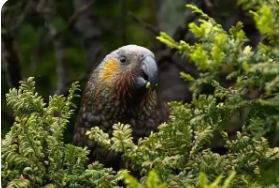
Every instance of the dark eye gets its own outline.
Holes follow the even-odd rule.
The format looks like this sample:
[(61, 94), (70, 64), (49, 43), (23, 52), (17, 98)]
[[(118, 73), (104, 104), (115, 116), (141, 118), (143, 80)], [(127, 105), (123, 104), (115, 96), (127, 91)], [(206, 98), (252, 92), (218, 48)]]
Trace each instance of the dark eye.
[(121, 58), (120, 56), (120, 62), (122, 63), (126, 63), (126, 58), (122, 56)]

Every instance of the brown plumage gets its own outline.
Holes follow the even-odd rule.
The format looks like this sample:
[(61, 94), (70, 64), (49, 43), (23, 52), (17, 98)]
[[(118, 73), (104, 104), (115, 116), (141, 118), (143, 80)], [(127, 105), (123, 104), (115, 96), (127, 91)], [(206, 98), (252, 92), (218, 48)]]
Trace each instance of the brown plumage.
[[(97, 126), (110, 135), (112, 135), (112, 124), (120, 122), (126, 124), (130, 124), (132, 128), (132, 133), (135, 143), (141, 137), (145, 137), (149, 135), (151, 131), (156, 131), (158, 126), (162, 123), (168, 121), (169, 111), (167, 104), (159, 99), (154, 89), (157, 83), (158, 71), (154, 56), (152, 52), (145, 48), (134, 45), (130, 45), (119, 48), (107, 55), (97, 68), (93, 72), (87, 84), (83, 93), (80, 110), (78, 116), (75, 128), (74, 139), (74, 143), (79, 146), (87, 146), (91, 151), (89, 158), (91, 162), (97, 160), (103, 163), (107, 166), (115, 167), (119, 167), (120, 156), (101, 147), (85, 135), (86, 131), (92, 127)], [(145, 87), (149, 81), (150, 88)]]

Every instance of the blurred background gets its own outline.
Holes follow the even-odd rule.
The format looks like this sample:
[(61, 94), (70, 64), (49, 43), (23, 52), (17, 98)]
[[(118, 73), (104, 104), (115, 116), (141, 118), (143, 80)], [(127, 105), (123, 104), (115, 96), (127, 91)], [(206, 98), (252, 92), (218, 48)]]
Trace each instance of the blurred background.
[[(1, 44), (2, 55), (1, 60), (1, 90), (1, 97), (2, 137), (10, 128), (14, 120), (12, 112), (6, 105), (5, 95), (11, 87), (19, 87), (19, 81), (31, 77), (35, 77), (37, 91), (47, 103), (49, 95), (58, 94), (67, 94), (70, 84), (75, 81), (81, 81), (81, 94), (91, 72), (110, 51), (127, 44), (136, 44), (152, 50), (155, 54), (160, 71), (158, 91), (162, 98), (167, 101), (175, 100), (187, 102), (191, 101), (191, 94), (189, 90), (189, 85), (180, 78), (179, 72), (183, 71), (197, 78), (198, 74), (196, 67), (156, 40), (157, 36), (161, 30), (172, 36), (176, 41), (183, 40), (192, 44), (196, 41), (188, 29), (188, 24), (199, 19), (185, 5), (190, 3), (196, 5), (213, 18), (227, 30), (239, 21), (244, 23), (244, 29), (250, 40), (251, 47), (256, 46), (261, 37), (254, 24), (253, 20), (238, 6), (236, 0), (114, 0), (20, 0), (10, 0), (2, 7)], [(65, 135), (65, 142), (71, 142), (76, 115), (73, 116)], [(238, 129), (237, 121), (231, 124), (231, 129)], [(211, 88), (204, 88), (204, 92), (211, 93)], [(79, 109), (80, 97), (75, 102)], [(224, 78), (223, 84), (228, 86), (232, 83), (227, 83)]]

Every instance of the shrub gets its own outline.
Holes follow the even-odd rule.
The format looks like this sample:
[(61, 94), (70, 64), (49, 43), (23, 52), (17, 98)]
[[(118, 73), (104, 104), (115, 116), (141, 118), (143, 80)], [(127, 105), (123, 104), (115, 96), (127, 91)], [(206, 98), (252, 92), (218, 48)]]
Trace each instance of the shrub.
[[(240, 22), (227, 33), (211, 18), (193, 5), (187, 5), (201, 16), (200, 24), (191, 23), (189, 26), (199, 42), (191, 46), (184, 41), (177, 42), (163, 32), (156, 38), (196, 64), (200, 72), (199, 78), (194, 78), (189, 74), (181, 72), (181, 77), (192, 83), (193, 99), (191, 103), (173, 102), (169, 103), (172, 111), (170, 118), (170, 122), (160, 125), (158, 132), (152, 133), (149, 137), (139, 140), (138, 145), (132, 142), (130, 126), (119, 123), (114, 125), (114, 130), (112, 138), (95, 126), (86, 134), (103, 146), (113, 151), (122, 153), (123, 158), (131, 169), (139, 171), (141, 176), (139, 180), (131, 176), (126, 169), (115, 173), (111, 168), (105, 168), (97, 162), (90, 164), (85, 170), (84, 165), (88, 153), (87, 149), (63, 143), (63, 132), (70, 116), (73, 112), (74, 105), (71, 101), (78, 86), (77, 82), (71, 86), (68, 97), (56, 96), (50, 97), (48, 107), (35, 91), (35, 83), (32, 77), (22, 83), (18, 90), (12, 88), (7, 96), (8, 105), (14, 110), (16, 121), (2, 143), (1, 178), (3, 187), (118, 187), (117, 182), (123, 179), (128, 187), (225, 187), (271, 187), (278, 183), (276, 168), (279, 158), (279, 148), (274, 146), (277, 141), (279, 125), (279, 48), (279, 25), (278, 3), (274, 1), (258, 2), (241, 0), (240, 4), (245, 4), (244, 8), (249, 9), (257, 3), (255, 12), (251, 12), (260, 31), (263, 35), (263, 42), (254, 49), (246, 45), (248, 40), (243, 30)], [(212, 151), (210, 145), (214, 135), (222, 135), (222, 142), (227, 151), (222, 155)], [(226, 128), (233, 118), (242, 114), (240, 121), (241, 127), (235, 136), (229, 135)], [(220, 76), (227, 71), (226, 79), (235, 81), (233, 85), (229, 88), (222, 86)], [(214, 88), (213, 94), (201, 94), (199, 89), (205, 85), (209, 85)], [(266, 170), (268, 166), (272, 166), (269, 173)], [(266, 178), (267, 173), (270, 178)]]
[(47, 107), (39, 95), (35, 91), (35, 83), (32, 77), (23, 83), (22, 81), (19, 90), (13, 89), (6, 95), (8, 104), (14, 111), (16, 121), (9, 132), (2, 141), (1, 162), (1, 182), (3, 187), (44, 187), (48, 188), (57, 187), (68, 187), (72, 188), (83, 187), (96, 187), (96, 185), (104, 185), (108, 184), (112, 186), (117, 185), (117, 179), (121, 175), (114, 175), (110, 180), (104, 179), (113, 173), (112, 169), (103, 169), (102, 165), (97, 162), (89, 165), (87, 169), (84, 168), (87, 155), (89, 151), (85, 148), (77, 147), (63, 142), (63, 133), (69, 118), (72, 113), (75, 106), (71, 101), (76, 95), (73, 93), (79, 88), (77, 83), (72, 84), (68, 97), (54, 95), (54, 96), (49, 98), (49, 104)]
[[(230, 184), (231, 187), (259, 187), (266, 186), (272, 182), (276, 183), (278, 174), (274, 166), (273, 171), (269, 173), (270, 179), (266, 178), (266, 166), (278, 164), (279, 154), (279, 148), (270, 146), (269, 141), (274, 146), (278, 138), (279, 112), (279, 75), (278, 22), (279, 18), (277, 12), (279, 4), (275, 2), (264, 2), (262, 6), (258, 6), (256, 12), (251, 12), (261, 33), (265, 42), (260, 43), (255, 50), (246, 44), (248, 40), (242, 28), (242, 23), (238, 23), (227, 32), (211, 18), (193, 5), (186, 5), (200, 15), (199, 26), (194, 23), (189, 24), (190, 29), (198, 39), (197, 43), (193, 45), (188, 44), (184, 41), (177, 42), (165, 33), (161, 32), (157, 39), (174, 49), (184, 57), (195, 63), (200, 72), (199, 78), (194, 79), (191, 75), (182, 72), (181, 77), (192, 83), (193, 98), (191, 104), (184, 104), (180, 102), (173, 102), (169, 103), (172, 110), (171, 122), (162, 124), (159, 128), (159, 132), (151, 134), (148, 138), (142, 139), (136, 146), (131, 140), (131, 131), (129, 125), (115, 124), (113, 137), (108, 141), (108, 135), (97, 128), (93, 128), (89, 133), (90, 137), (106, 147), (117, 152), (122, 152), (122, 156), (133, 169), (141, 172), (141, 182), (145, 185), (146, 176), (151, 170), (155, 170), (159, 180), (164, 182), (167, 187), (183, 187), (187, 185), (197, 186), (200, 172), (207, 174), (207, 179), (212, 182), (221, 174), (227, 177), (234, 170), (236, 174)], [(210, 145), (214, 134), (220, 134), (223, 139), (224, 146), (228, 151), (222, 155), (212, 151)], [(241, 126), (235, 137), (228, 135), (226, 129), (232, 118), (241, 115), (239, 122)], [(227, 71), (226, 80), (231, 80), (235, 83), (228, 89), (220, 84), (221, 76)], [(214, 88), (213, 94), (200, 94), (198, 90), (205, 85), (209, 85)]]

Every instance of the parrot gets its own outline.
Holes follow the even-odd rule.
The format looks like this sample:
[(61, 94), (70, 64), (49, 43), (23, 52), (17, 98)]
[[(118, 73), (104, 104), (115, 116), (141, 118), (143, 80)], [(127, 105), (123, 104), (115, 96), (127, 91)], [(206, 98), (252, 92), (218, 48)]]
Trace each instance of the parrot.
[(80, 108), (75, 126), (74, 135), (74, 144), (83, 147), (87, 147), (90, 151), (89, 157), (89, 162), (98, 161), (108, 167), (118, 168), (121, 162), (121, 155), (103, 148), (94, 141), (89, 139), (86, 132), (92, 128), (97, 126), (111, 137), (113, 130), (113, 125), (117, 123), (130, 124), (132, 131), (133, 140), (135, 144), (141, 138), (149, 136), (152, 130), (154, 132), (158, 131), (158, 126), (163, 123), (168, 121), (170, 112), (168, 105), (158, 95), (155, 89), (158, 79), (158, 67), (153, 53), (146, 48), (135, 45), (127, 45), (117, 49), (106, 56), (93, 72), (90, 77), (86, 85), (82, 95)]

